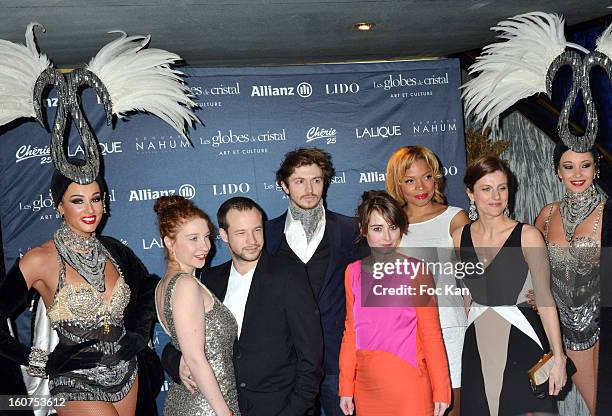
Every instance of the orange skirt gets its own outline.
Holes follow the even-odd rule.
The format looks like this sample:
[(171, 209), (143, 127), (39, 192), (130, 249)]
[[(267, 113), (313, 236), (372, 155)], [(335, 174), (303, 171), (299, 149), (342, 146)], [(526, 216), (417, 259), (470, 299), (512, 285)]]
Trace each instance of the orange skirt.
[(421, 362), (418, 369), (391, 353), (383, 351), (357, 350), (357, 360), (354, 395), (356, 414), (362, 416), (432, 416), (434, 408), (432, 390), (425, 363)]

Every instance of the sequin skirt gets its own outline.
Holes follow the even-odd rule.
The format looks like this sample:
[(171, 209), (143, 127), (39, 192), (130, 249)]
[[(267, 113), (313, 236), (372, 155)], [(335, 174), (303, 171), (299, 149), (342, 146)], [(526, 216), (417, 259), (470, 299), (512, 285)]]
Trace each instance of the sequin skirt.
[(94, 401), (117, 402), (125, 397), (133, 385), (137, 375), (137, 360), (134, 358), (129, 361), (121, 361), (115, 365), (111, 366), (100, 366), (89, 369), (77, 370), (49, 377), (49, 385), (50, 393), (53, 398), (62, 398), (68, 401)]
[[(215, 412), (200, 392), (193, 394), (189, 393), (182, 384), (171, 383), (169, 388), (167, 397), (164, 403), (163, 416), (216, 416)], [(227, 391), (221, 391), (230, 409), (236, 416), (240, 416), (238, 404), (237, 394), (235, 389), (230, 389)]]

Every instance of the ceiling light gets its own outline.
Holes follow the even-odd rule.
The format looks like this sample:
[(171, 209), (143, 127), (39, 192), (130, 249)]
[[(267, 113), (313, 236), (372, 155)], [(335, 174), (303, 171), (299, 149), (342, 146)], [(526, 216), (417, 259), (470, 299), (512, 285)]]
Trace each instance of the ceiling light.
[(366, 32), (372, 30), (375, 25), (375, 23), (371, 22), (359, 22), (355, 24), (354, 23), (354, 28), (359, 31)]

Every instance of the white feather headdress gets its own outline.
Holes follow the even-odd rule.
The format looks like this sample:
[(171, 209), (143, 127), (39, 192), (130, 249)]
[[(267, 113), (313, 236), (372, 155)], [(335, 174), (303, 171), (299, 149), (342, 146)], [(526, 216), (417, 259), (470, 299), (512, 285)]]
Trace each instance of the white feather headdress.
[(51, 64), (47, 57), (37, 51), (33, 33), (34, 27), (43, 27), (37, 23), (30, 23), (26, 30), (26, 45), (17, 44), (4, 40), (0, 40), (0, 125), (4, 125), (16, 119), (24, 117), (36, 117), (33, 100), (33, 94), (34, 86), (40, 74), (48, 68)]
[(498, 127), (499, 115), (519, 100), (538, 93), (547, 93), (546, 80), (547, 72), (553, 61), (569, 47), (588, 53), (589, 51), (580, 46), (566, 41), (564, 34), (564, 19), (557, 15), (538, 12), (533, 12), (519, 15), (502, 22), (490, 29), (501, 33), (496, 37), (507, 41), (486, 46), (476, 62), (469, 69), (469, 73), (477, 76), (463, 85), (464, 91), (462, 96), (465, 100), (467, 114), (475, 115), (476, 119), (484, 123), (484, 127), (491, 126), (495, 131)]
[[(54, 69), (46, 56), (38, 53), (34, 37), (34, 28), (42, 25), (32, 22), (26, 29), (26, 46), (0, 40), (0, 126), (22, 117), (36, 117), (42, 124), (42, 93), (47, 85), (54, 84), (60, 96), (51, 139), (51, 155), (56, 168), (73, 181), (80, 183), (92, 183), (99, 171), (99, 153), (96, 139), (82, 116), (76, 93), (79, 85), (88, 85), (94, 88), (104, 105), (108, 122), (115, 115), (122, 119), (129, 112), (142, 111), (154, 114), (169, 124), (186, 138), (186, 125), (194, 125), (199, 120), (192, 110), (196, 105), (191, 99), (190, 91), (182, 81), (182, 73), (170, 67), (181, 59), (178, 55), (159, 49), (146, 49), (150, 36), (128, 36), (122, 31), (120, 37), (103, 47), (86, 68), (77, 69), (65, 76)], [(84, 145), (85, 165), (76, 165), (68, 160), (64, 152), (64, 126), (69, 116), (75, 120)]]
[(169, 124), (186, 138), (184, 124), (192, 125), (199, 120), (191, 110), (196, 105), (190, 98), (190, 91), (181, 80), (182, 73), (169, 67), (182, 59), (177, 55), (161, 49), (144, 49), (150, 40), (150, 36), (129, 36), (120, 30), (121, 37), (104, 46), (90, 62), (86, 68), (98, 76), (108, 91), (112, 105), (112, 113), (123, 119), (127, 113), (135, 111), (145, 111), (154, 114)]

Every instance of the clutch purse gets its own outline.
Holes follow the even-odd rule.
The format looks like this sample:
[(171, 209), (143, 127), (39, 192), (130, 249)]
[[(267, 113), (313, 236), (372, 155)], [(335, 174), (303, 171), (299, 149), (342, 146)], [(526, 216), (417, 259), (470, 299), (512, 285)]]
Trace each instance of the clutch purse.
[[(528, 376), (532, 391), (537, 398), (542, 399), (548, 397), (548, 381), (550, 373), (554, 363), (552, 350), (542, 356), (535, 365), (532, 366), (528, 371)], [(574, 374), (576, 373), (576, 368), (572, 360), (567, 356), (566, 363), (566, 371), (568, 379)]]

